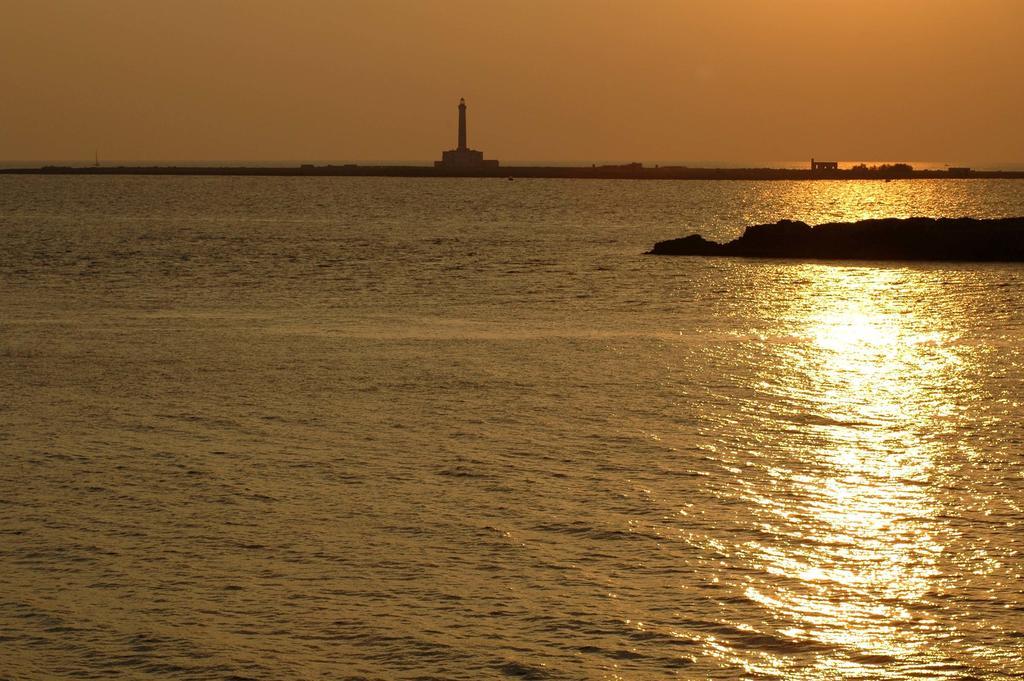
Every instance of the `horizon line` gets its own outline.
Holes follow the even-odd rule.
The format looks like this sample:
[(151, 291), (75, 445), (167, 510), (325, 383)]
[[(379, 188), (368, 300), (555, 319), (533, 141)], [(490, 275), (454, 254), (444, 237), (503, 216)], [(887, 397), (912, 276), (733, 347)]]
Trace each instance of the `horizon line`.
[[(645, 167), (668, 166), (695, 168), (727, 168), (746, 169), (779, 168), (787, 169), (804, 167), (811, 161), (807, 159), (733, 161), (704, 159), (562, 159), (518, 159), (501, 161), (502, 167), (542, 167), (546, 165), (556, 167), (588, 167), (596, 165), (642, 163)], [(250, 167), (262, 164), (269, 167), (309, 164), (322, 165), (411, 166), (432, 166), (434, 161), (425, 159), (327, 159), (291, 158), (269, 159), (126, 159), (100, 159), (99, 165), (108, 167), (118, 165), (147, 166), (180, 164), (202, 166), (234, 164), (240, 167)], [(881, 164), (904, 163), (924, 169), (969, 166), (976, 169), (1024, 168), (1024, 160), (980, 161), (959, 161), (919, 159), (830, 159), (842, 164)], [(96, 158), (82, 158), (56, 159), (0, 159), (0, 167), (29, 167), (62, 164), (96, 164)]]

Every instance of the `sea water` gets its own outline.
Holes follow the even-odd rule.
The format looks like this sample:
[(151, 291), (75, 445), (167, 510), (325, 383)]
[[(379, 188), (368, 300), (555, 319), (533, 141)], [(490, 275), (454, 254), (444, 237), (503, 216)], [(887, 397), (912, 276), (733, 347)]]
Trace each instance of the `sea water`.
[(680, 182), (464, 179), (1, 176), (0, 198), (0, 678), (265, 679), (1006, 679), (1024, 675), (1024, 269), (1015, 264), (821, 262), (644, 256), (655, 241), (697, 232), (718, 241), (737, 237), (746, 225), (790, 218), (814, 223), (875, 217), (1024, 215), (1024, 182), (967, 180), (874, 182)]

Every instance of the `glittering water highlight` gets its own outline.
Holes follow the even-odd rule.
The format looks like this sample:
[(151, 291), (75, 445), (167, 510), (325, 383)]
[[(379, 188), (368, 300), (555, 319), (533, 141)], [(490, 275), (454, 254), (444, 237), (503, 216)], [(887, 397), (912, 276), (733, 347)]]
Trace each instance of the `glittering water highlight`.
[(0, 661), (11, 678), (593, 678), (1004, 679), (1024, 674), (1023, 318), (1020, 312), (1024, 271), (1014, 265), (831, 263), (641, 256), (655, 241), (697, 231), (712, 239), (732, 239), (745, 224), (789, 218), (815, 222), (876, 216), (1024, 215), (1024, 183), (969, 181), (869, 183), (615, 182), (270, 178), (0, 178), (0, 434)]

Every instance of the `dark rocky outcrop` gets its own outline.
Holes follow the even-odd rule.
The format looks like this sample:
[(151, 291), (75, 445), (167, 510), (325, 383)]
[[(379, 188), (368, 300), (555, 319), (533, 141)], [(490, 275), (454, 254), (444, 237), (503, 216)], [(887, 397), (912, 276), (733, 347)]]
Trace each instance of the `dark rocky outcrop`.
[(998, 219), (944, 218), (873, 219), (849, 223), (829, 223), (813, 227), (801, 222), (782, 220), (777, 223), (749, 226), (740, 238), (724, 244), (709, 241), (696, 234), (682, 238), (657, 243), (649, 253), (659, 255), (686, 255), (813, 259), (975, 261), (1024, 262), (1024, 217)]

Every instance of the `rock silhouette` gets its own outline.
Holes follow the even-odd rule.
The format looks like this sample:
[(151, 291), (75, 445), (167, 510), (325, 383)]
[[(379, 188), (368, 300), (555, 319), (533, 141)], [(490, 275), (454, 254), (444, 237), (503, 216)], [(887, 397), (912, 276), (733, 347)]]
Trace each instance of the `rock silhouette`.
[(1024, 262), (1024, 217), (993, 219), (916, 217), (904, 219), (889, 218), (824, 224), (813, 227), (801, 222), (787, 220), (748, 227), (741, 237), (723, 244), (707, 240), (696, 234), (685, 237), (656, 243), (649, 253), (657, 255), (685, 255), (836, 260), (909, 260), (1001, 262)]

